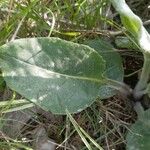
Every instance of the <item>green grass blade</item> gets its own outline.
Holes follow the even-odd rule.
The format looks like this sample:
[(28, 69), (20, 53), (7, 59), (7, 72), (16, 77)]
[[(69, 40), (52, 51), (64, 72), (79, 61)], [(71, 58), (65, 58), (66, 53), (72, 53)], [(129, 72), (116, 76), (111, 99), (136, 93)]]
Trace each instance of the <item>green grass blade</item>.
[[(89, 144), (86, 139), (87, 137), (90, 141), (91, 143), (92, 141), (93, 145), (96, 145), (94, 146), (98, 148), (98, 150), (103, 150), (103, 148), (94, 140), (80, 127), (71, 115), (68, 111), (66, 111), (67, 115), (69, 118), (71, 122), (75, 128), (78, 133), (85, 144), (87, 146), (89, 146)], [(91, 148), (91, 147), (92, 146), (88, 147)]]

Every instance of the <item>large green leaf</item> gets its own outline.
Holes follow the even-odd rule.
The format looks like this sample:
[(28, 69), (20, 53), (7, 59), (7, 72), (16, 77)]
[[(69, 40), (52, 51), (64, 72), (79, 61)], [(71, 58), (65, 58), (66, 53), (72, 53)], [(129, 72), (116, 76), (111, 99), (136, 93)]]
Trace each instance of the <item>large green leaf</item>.
[(147, 110), (142, 112), (142, 113), (139, 117), (137, 121), (131, 126), (131, 130), (127, 135), (127, 150), (149, 150), (150, 148), (150, 109)]
[[(122, 60), (119, 54), (115, 50), (110, 43), (105, 41), (101, 39), (95, 39), (91, 40), (88, 40), (83, 43), (95, 49), (103, 58), (106, 62), (106, 66), (105, 73), (104, 73), (106, 77), (111, 79), (114, 80), (121, 82), (123, 81), (124, 72), (122, 62)], [(101, 99), (105, 99), (110, 97), (116, 94), (116, 90), (113, 89), (108, 86), (110, 85), (103, 85), (99, 87), (99, 96)]]
[(70, 113), (79, 112), (89, 106), (94, 101), (98, 94), (99, 88), (104, 81), (103, 73), (105, 68), (105, 62), (99, 54), (91, 48), (87, 46), (65, 41), (57, 38), (30, 38), (28, 39), (19, 39), (2, 46), (0, 49), (0, 63), (3, 73), (4, 78), (8, 86), (22, 95), (31, 101), (40, 106), (44, 109), (52, 112), (58, 114), (65, 114), (67, 108)]

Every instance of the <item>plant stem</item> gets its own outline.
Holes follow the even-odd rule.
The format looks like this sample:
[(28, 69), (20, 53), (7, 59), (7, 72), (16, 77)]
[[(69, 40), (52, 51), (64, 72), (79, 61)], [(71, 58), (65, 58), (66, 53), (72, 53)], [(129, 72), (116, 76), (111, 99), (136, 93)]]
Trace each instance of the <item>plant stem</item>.
[(106, 78), (108, 79), (106, 80), (109, 87), (113, 88), (121, 92), (124, 96), (128, 96), (131, 95), (132, 91), (132, 89), (126, 84), (125, 83), (110, 79)]
[(136, 112), (138, 116), (138, 119), (140, 116), (141, 118), (144, 113), (144, 110), (140, 102), (136, 102), (134, 108), (134, 109)]
[(141, 91), (144, 91), (146, 88), (149, 80), (150, 74), (150, 54), (146, 53), (144, 53), (144, 62), (141, 75), (140, 74), (140, 78), (137, 84), (134, 89), (133, 94), (134, 98), (136, 99), (140, 99), (143, 95)]

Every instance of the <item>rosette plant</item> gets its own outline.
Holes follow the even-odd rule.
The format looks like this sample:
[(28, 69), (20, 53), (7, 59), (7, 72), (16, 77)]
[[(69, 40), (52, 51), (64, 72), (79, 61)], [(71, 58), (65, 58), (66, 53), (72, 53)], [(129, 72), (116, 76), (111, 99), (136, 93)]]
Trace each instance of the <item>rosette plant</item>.
[[(150, 72), (150, 36), (144, 27), (140, 18), (133, 13), (124, 0), (111, 0), (111, 2), (119, 14), (123, 25), (139, 45), (141, 51), (144, 57), (144, 65), (138, 82), (134, 89), (132, 89), (123, 82), (124, 72), (120, 55), (119, 55), (109, 43), (101, 39), (98, 39), (86, 41), (82, 44), (79, 44), (53, 37), (43, 37), (19, 39), (11, 41), (0, 47), (0, 64), (3, 77), (9, 87), (23, 96), (29, 101), (39, 106), (45, 110), (50, 111), (55, 114), (77, 113), (83, 110), (89, 106), (95, 101), (98, 96), (101, 99), (105, 99), (114, 95), (119, 91), (125, 96), (133, 95), (136, 100), (139, 100), (142, 96), (146, 94), (150, 96), (150, 86), (149, 82)], [(129, 132), (127, 136), (127, 149), (132, 150), (138, 149), (145, 150), (150, 148), (150, 142), (148, 142), (150, 135), (149, 131), (150, 129), (150, 110), (145, 111), (139, 103), (134, 106), (138, 113), (139, 118), (135, 124), (131, 128), (132, 132)]]

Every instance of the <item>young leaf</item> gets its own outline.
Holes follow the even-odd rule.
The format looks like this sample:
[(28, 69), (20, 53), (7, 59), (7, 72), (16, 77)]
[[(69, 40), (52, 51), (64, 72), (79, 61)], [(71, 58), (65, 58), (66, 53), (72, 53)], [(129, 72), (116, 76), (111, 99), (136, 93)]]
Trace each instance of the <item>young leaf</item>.
[(133, 49), (137, 50), (139, 47), (137, 44), (127, 37), (121, 36), (117, 36), (115, 39), (115, 46), (116, 44), (117, 48), (128, 49)]
[(132, 12), (132, 11), (126, 3), (125, 0), (111, 0), (112, 3), (114, 7), (118, 12), (120, 14), (121, 20), (124, 26), (134, 37), (138, 42), (139, 46), (143, 49), (143, 52), (147, 52), (150, 53), (150, 36), (144, 27), (142, 22), (140, 18)]
[[(121, 82), (123, 82), (124, 71), (123, 68), (122, 61), (120, 56), (114, 49), (110, 43), (105, 41), (101, 39), (95, 39), (91, 40), (88, 40), (83, 43), (85, 44), (96, 50), (103, 58), (106, 62), (105, 76), (110, 79)], [(105, 99), (110, 97), (116, 94), (116, 90), (115, 90), (111, 88), (107, 85), (103, 85), (99, 87), (99, 96), (101, 99)]]
[(127, 138), (127, 150), (148, 150), (150, 147), (150, 131), (149, 133), (150, 129), (150, 109), (147, 110), (142, 112), (141, 116), (140, 114), (138, 119), (131, 127), (131, 131), (128, 132), (127, 136), (126, 140)]
[(30, 38), (28, 39), (22, 39), (16, 40), (4, 45), (0, 49), (0, 63), (3, 73), (4, 78), (8, 86), (19, 93), (26, 98), (31, 101), (48, 111), (58, 114), (65, 114), (66, 108), (71, 113), (79, 112), (89, 106), (94, 101), (98, 94), (99, 88), (105, 81), (103, 75), (105, 67), (105, 62), (99, 54), (91, 48), (87, 46), (65, 41), (58, 38)]

